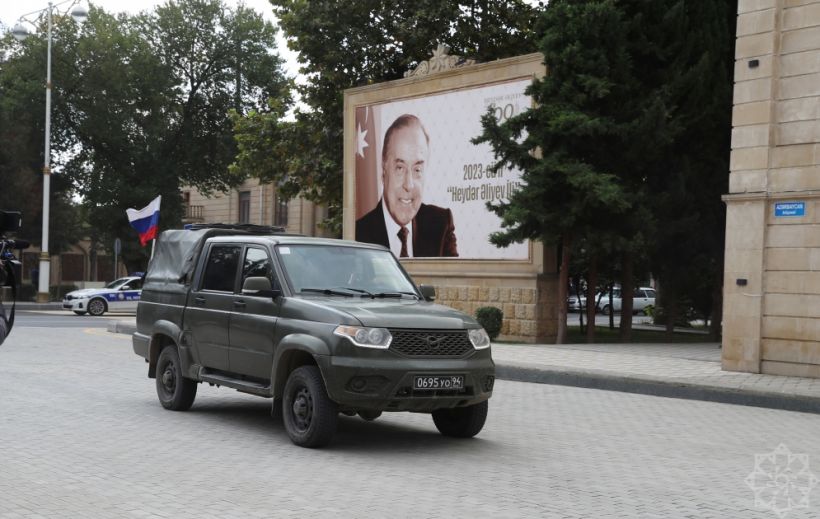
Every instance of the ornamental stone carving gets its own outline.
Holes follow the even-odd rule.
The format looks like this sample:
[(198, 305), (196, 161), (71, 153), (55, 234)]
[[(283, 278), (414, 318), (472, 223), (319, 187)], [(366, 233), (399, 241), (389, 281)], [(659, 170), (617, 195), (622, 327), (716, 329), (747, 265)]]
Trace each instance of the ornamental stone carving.
[(439, 44), (432, 54), (431, 59), (422, 62), (414, 69), (405, 72), (404, 77), (414, 77), (430, 75), (452, 69), (472, 65), (476, 63), (474, 59), (469, 59), (459, 56), (453, 56), (449, 55), (449, 47), (443, 44)]

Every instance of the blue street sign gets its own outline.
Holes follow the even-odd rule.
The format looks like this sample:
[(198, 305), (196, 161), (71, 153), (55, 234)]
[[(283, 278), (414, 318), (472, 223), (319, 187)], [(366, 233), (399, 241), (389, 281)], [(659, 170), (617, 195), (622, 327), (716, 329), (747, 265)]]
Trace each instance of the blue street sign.
[(775, 203), (775, 217), (801, 217), (805, 216), (805, 202), (801, 201), (797, 202), (793, 201), (791, 202), (783, 202)]

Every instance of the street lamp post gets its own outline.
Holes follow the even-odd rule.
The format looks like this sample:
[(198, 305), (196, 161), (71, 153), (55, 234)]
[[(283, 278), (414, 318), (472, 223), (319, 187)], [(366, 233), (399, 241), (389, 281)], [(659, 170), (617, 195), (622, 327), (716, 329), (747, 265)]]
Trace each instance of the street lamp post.
[(35, 14), (35, 20), (45, 14), (47, 18), (47, 67), (46, 90), (45, 119), (45, 142), (43, 176), (42, 241), (41, 246), (37, 301), (46, 303), (49, 299), (50, 272), (49, 237), (49, 229), (51, 158), (50, 154), (51, 120), (51, 96), (52, 88), (51, 71), (52, 19), (54, 8), (71, 3), (67, 8), (71, 8), (70, 14), (79, 25), (88, 18), (88, 10), (83, 3), (77, 0), (66, 0), (56, 4), (49, 2), (47, 8), (22, 15), (12, 30), (12, 34), (18, 41), (22, 41), (28, 37), (30, 33), (23, 23), (24, 21), (34, 26), (34, 21), (28, 18)]

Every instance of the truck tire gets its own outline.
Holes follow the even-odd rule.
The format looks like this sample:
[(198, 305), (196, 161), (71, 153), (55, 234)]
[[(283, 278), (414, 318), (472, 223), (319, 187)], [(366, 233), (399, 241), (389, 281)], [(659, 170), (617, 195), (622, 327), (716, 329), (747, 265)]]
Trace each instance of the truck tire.
[(98, 298), (90, 300), (87, 307), (89, 315), (96, 316), (100, 316), (104, 314), (107, 309), (107, 305), (104, 299)]
[(173, 344), (164, 348), (158, 357), (156, 373), (156, 388), (159, 400), (163, 407), (170, 410), (183, 411), (190, 409), (194, 401), (197, 390), (197, 383), (193, 380), (184, 378), (177, 349)]
[(488, 400), (481, 403), (465, 407), (442, 409), (436, 410), (432, 412), (432, 417), (435, 424), (441, 434), (445, 436), (460, 438), (471, 438), (480, 432), (485, 424), (488, 411)]
[(283, 418), (286, 431), (294, 444), (304, 447), (312, 448), (327, 445), (332, 439), (337, 429), (338, 415), (338, 405), (329, 398), (319, 369), (315, 366), (303, 366), (294, 370), (289, 376), (285, 386), (283, 398)]

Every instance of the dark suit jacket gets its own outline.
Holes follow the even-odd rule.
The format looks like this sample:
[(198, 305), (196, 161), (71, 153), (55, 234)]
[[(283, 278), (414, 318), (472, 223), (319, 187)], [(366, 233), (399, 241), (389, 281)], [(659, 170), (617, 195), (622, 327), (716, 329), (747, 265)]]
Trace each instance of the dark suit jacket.
[[(413, 257), (458, 257), (457, 245), (452, 214), (451, 210), (428, 204), (422, 204), (412, 222), (413, 240)], [(355, 240), (363, 242), (379, 244), (389, 248), (389, 239), (387, 233), (382, 206), (381, 200), (374, 209), (356, 221), (356, 231)]]

